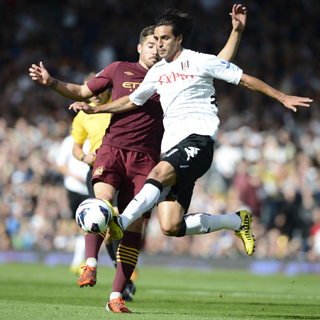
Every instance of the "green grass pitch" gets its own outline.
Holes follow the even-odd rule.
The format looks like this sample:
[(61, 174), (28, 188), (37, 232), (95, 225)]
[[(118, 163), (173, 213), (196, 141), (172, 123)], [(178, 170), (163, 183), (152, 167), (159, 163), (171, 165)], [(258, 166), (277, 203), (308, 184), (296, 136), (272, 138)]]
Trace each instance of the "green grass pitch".
[(269, 276), (254, 276), (245, 271), (223, 270), (202, 271), (169, 269), (150, 267), (142, 267), (138, 269), (139, 277), (136, 281), (137, 291), (134, 297), (134, 301), (125, 303), (134, 314), (122, 314), (108, 313), (105, 309), (106, 301), (109, 296), (115, 271), (107, 267), (99, 267), (98, 272), (98, 281), (95, 287), (78, 288), (76, 275), (70, 275), (68, 266), (61, 266), (50, 268), (40, 264), (1, 264), (0, 269), (0, 319), (6, 320), (17, 319), (78, 319), (146, 319), (150, 320), (157, 319), (165, 320), (196, 319), (279, 319), (320, 319), (320, 275), (301, 275), (290, 278), (283, 275)]

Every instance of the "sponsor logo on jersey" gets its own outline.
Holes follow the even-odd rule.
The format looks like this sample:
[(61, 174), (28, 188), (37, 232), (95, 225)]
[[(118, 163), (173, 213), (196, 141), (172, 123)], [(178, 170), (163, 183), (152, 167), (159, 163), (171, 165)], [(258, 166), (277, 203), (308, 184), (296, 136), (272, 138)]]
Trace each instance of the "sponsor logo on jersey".
[(183, 71), (187, 71), (189, 68), (189, 61), (188, 60), (186, 61), (181, 62), (181, 66)]
[(191, 160), (189, 159), (195, 157), (195, 155), (197, 155), (199, 150), (200, 150), (199, 148), (191, 147), (186, 147), (188, 148), (184, 148), (185, 152), (186, 152), (188, 157), (187, 160), (187, 161)]
[(133, 91), (137, 89), (141, 83), (131, 82), (125, 82), (121, 85), (125, 88), (129, 89), (129, 91)]
[(132, 72), (128, 71), (126, 72), (124, 72), (124, 74), (129, 75), (134, 75)]
[(160, 85), (163, 85), (163, 83), (172, 83), (177, 81), (181, 81), (189, 79), (193, 79), (195, 77), (192, 75), (188, 75), (175, 72), (171, 72), (169, 75), (165, 74), (160, 76), (158, 81), (160, 82)]
[(93, 176), (97, 175), (101, 175), (103, 172), (103, 166), (99, 166), (95, 171), (93, 175)]
[(230, 66), (230, 62), (223, 60), (220, 61), (222, 65), (223, 65), (227, 68), (231, 67)]

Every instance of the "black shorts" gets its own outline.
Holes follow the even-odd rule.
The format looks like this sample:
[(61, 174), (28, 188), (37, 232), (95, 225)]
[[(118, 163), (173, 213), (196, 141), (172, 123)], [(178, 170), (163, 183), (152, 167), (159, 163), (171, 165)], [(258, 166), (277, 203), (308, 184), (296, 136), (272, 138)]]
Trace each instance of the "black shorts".
[(171, 187), (165, 188), (161, 194), (158, 203), (165, 201), (169, 194), (173, 196), (185, 210), (187, 212), (192, 198), (193, 190), (196, 180), (205, 174), (209, 169), (212, 163), (214, 148), (214, 141), (209, 136), (205, 136), (194, 134), (192, 134), (168, 151), (161, 161), (168, 161), (174, 168), (177, 175), (177, 184)]
[(76, 211), (78, 207), (82, 202), (88, 198), (88, 195), (84, 195), (68, 190), (67, 189), (68, 194), (69, 204), (69, 206), (72, 212), (72, 219), (75, 219)]
[(93, 168), (91, 165), (90, 168), (87, 174), (86, 180), (86, 184), (89, 192), (89, 198), (95, 198), (94, 190), (92, 184), (92, 176)]

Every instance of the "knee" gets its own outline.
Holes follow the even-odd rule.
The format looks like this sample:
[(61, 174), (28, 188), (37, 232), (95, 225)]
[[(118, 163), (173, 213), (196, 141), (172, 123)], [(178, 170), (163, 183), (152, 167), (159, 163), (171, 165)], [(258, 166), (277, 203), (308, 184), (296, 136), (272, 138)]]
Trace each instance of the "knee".
[(162, 233), (166, 236), (170, 236), (173, 237), (177, 236), (180, 228), (180, 224), (164, 224), (166, 225), (160, 225)]

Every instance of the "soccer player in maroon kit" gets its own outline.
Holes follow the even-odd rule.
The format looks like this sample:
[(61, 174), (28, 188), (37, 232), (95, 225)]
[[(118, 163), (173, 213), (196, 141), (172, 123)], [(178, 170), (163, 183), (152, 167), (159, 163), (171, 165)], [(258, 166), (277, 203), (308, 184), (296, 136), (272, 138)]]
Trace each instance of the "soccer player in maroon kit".
[[(113, 115), (110, 124), (102, 141), (101, 147), (96, 151), (97, 155), (93, 169), (92, 181), (96, 198), (106, 200), (112, 204), (117, 190), (119, 190), (118, 199), (118, 207), (120, 214), (134, 196), (140, 191), (144, 184), (146, 177), (159, 160), (160, 154), (160, 147), (163, 131), (162, 117), (163, 113), (159, 101), (159, 95), (154, 95), (143, 110), (129, 112), (124, 115)], [(85, 100), (112, 87), (113, 100), (129, 94), (139, 86), (148, 71), (158, 60), (157, 50), (153, 37), (154, 26), (144, 28), (140, 35), (140, 42), (137, 49), (140, 55), (139, 62), (134, 63), (117, 61), (111, 64), (84, 85), (65, 83), (51, 77), (40, 61), (40, 66), (33, 65), (30, 69), (30, 75), (34, 81), (49, 87), (67, 98), (79, 101)], [(122, 238), (117, 255), (117, 269), (113, 287), (113, 291), (122, 293), (128, 282), (137, 263), (141, 242), (141, 235), (143, 222), (143, 218), (130, 226), (128, 231), (119, 237), (112, 235), (116, 240)], [(78, 282), (81, 287), (87, 285), (93, 286), (96, 282), (97, 263), (99, 250), (105, 235), (86, 234), (85, 238), (86, 248), (86, 264), (83, 273)]]
[[(114, 114), (105, 135), (101, 146), (97, 151), (97, 157), (94, 164), (92, 180), (96, 197), (112, 203), (117, 190), (119, 190), (118, 201), (119, 212), (121, 213), (127, 205), (143, 186), (150, 171), (157, 164), (160, 154), (160, 145), (163, 131), (162, 118), (162, 109), (159, 102), (159, 95), (154, 95), (143, 107), (121, 114)], [(138, 51), (140, 55), (138, 63), (120, 62), (115, 62), (108, 66), (85, 85), (78, 85), (62, 82), (51, 78), (41, 61), (40, 66), (34, 65), (29, 69), (31, 78), (38, 83), (49, 87), (64, 96), (72, 100), (83, 101), (111, 87), (113, 100), (128, 95), (136, 89), (143, 80), (147, 72), (158, 60), (156, 45), (153, 36), (154, 26), (145, 28), (141, 33)], [(107, 310), (122, 313), (132, 313), (124, 305), (121, 295), (129, 280), (137, 263), (141, 242), (141, 236), (143, 217), (133, 222), (125, 231), (118, 250), (117, 257), (118, 264), (112, 292)], [(98, 254), (103, 239), (100, 235), (86, 234), (86, 264), (83, 274), (79, 280), (79, 285), (94, 285), (96, 281), (96, 274)], [(240, 5), (234, 5), (231, 13), (233, 28), (227, 44), (218, 56), (228, 61), (232, 60), (237, 49), (246, 20), (246, 9)], [(104, 112), (95, 107), (93, 113)]]

